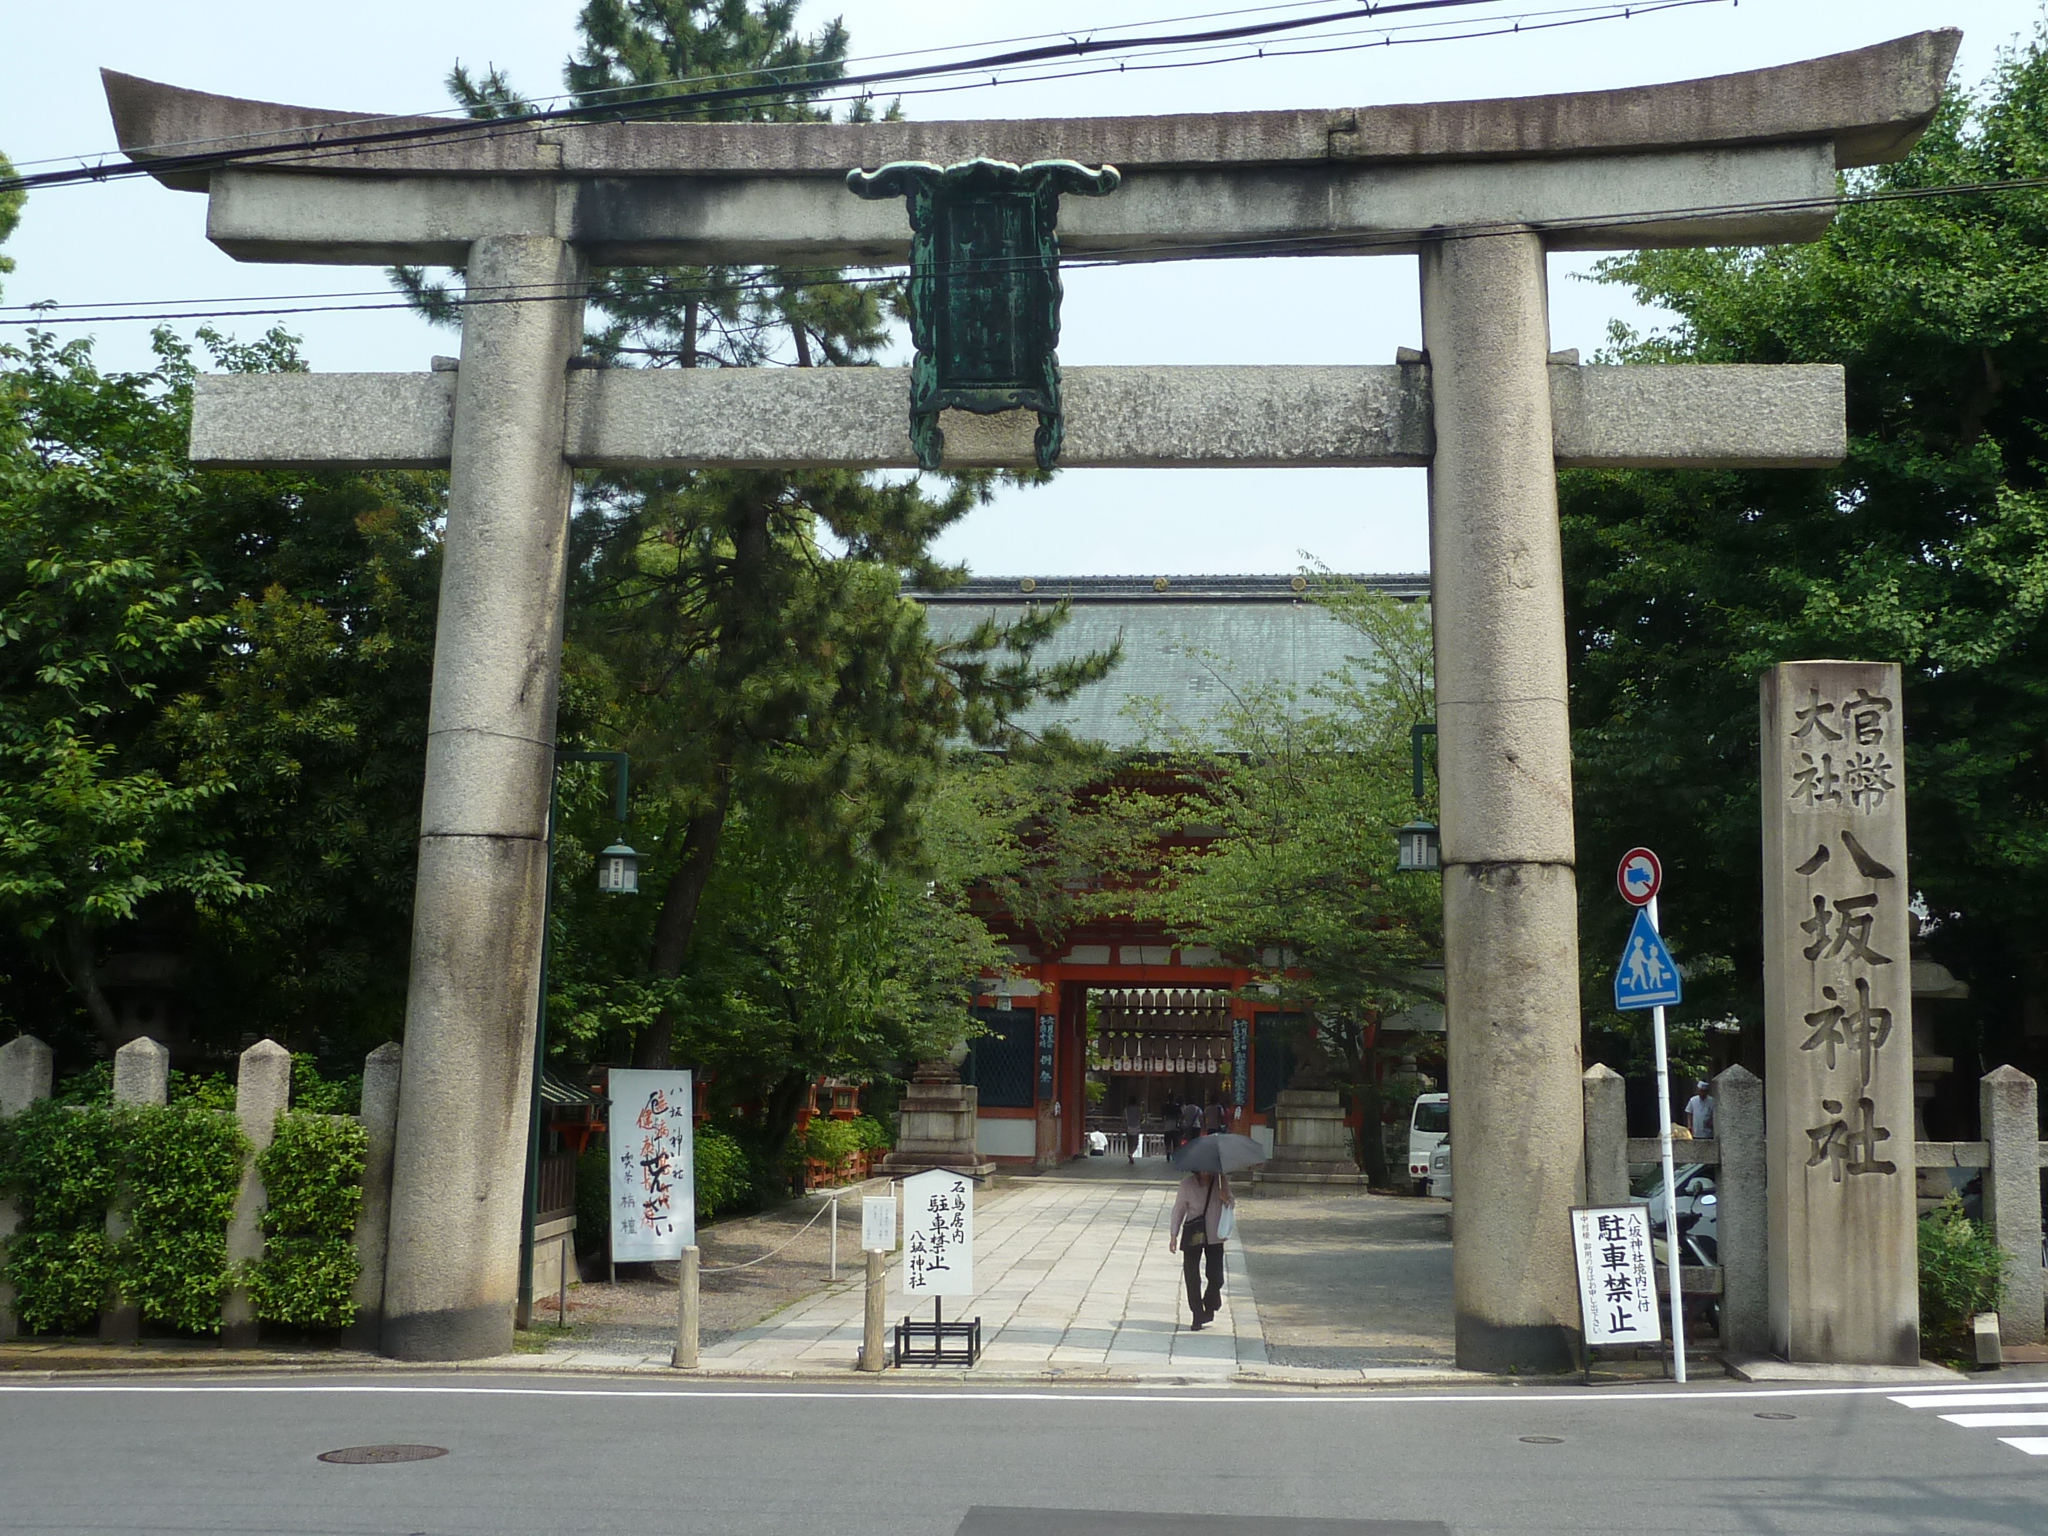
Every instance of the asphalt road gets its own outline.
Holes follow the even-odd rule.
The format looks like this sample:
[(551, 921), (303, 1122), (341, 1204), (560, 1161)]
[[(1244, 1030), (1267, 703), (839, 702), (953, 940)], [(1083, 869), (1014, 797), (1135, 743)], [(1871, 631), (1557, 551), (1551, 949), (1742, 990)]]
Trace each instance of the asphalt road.
[[(0, 1383), (0, 1532), (514, 1533), (639, 1532), (955, 1536), (973, 1505), (1209, 1516), (1180, 1522), (976, 1515), (969, 1532), (1228, 1531), (1253, 1536), (1367, 1536), (1372, 1526), (1260, 1525), (1252, 1516), (1387, 1522), (1374, 1536), (1419, 1533), (1767, 1533), (1771, 1536), (2048, 1533), (2048, 1460), (2002, 1443), (2048, 1430), (1945, 1422), (1947, 1411), (1985, 1412), (1977, 1393), (1907, 1395), (1903, 1389), (1555, 1388), (1262, 1396), (1242, 1388), (1123, 1391), (771, 1386), (741, 1388), (616, 1378), (549, 1379), (417, 1373), (321, 1379)], [(445, 1447), (440, 1458), (394, 1465), (331, 1465), (315, 1458), (333, 1449), (394, 1442)], [(2004, 1404), (2048, 1418), (2048, 1388), (2031, 1404)]]

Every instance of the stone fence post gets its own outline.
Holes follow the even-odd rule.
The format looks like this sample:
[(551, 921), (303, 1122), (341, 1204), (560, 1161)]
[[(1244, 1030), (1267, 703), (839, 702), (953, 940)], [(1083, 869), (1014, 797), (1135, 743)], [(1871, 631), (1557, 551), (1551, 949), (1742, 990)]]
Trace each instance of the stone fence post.
[(2005, 1298), (2000, 1310), (2000, 1334), (2003, 1344), (2040, 1343), (2044, 1333), (2041, 1197), (2041, 1172), (2037, 1085), (2033, 1079), (2009, 1065), (2001, 1065), (1980, 1080), (1981, 1128), (1989, 1153), (1983, 1196), (1984, 1215), (1992, 1222), (2007, 1259)]
[[(239, 1061), (235, 1113), (250, 1146), (227, 1235), (227, 1257), (231, 1268), (260, 1260), (265, 1250), (260, 1220), (268, 1200), (256, 1162), (274, 1140), (277, 1122), (289, 1104), (292, 1064), (290, 1052), (272, 1039), (261, 1040), (242, 1053)], [(227, 1347), (251, 1347), (257, 1342), (258, 1326), (253, 1299), (245, 1284), (230, 1288), (222, 1307), (222, 1344)]]
[[(0, 1047), (0, 1119), (12, 1118), (51, 1094), (53, 1083), (53, 1053), (48, 1046), (35, 1037), (22, 1035)], [(11, 1286), (0, 1278), (0, 1339), (13, 1338), (18, 1331)], [(13, 1233), (19, 1221), (18, 1207), (11, 1196), (0, 1192), (0, 1250)]]
[(1630, 1204), (1625, 1078), (1605, 1065), (1597, 1064), (1583, 1074), (1583, 1107), (1585, 1126), (1586, 1192), (1588, 1206), (1612, 1207)]
[[(162, 1107), (167, 1103), (170, 1054), (166, 1047), (144, 1036), (119, 1047), (114, 1060), (112, 1095), (116, 1104)], [(132, 1345), (139, 1341), (140, 1308), (117, 1293), (109, 1296), (99, 1318), (100, 1340), (107, 1344)], [(130, 1227), (130, 1213), (124, 1200), (117, 1198), (106, 1217), (106, 1235), (111, 1246), (124, 1242)]]
[(372, 1051), (365, 1060), (360, 1118), (366, 1137), (362, 1200), (353, 1240), (360, 1270), (352, 1293), (356, 1308), (355, 1320), (347, 1334), (352, 1347), (375, 1351), (380, 1345), (396, 1127), (402, 1072), (402, 1046), (390, 1041)]
[(1764, 1084), (1739, 1064), (1722, 1072), (1714, 1081), (1714, 1118), (1720, 1158), (1716, 1174), (1718, 1258), (1722, 1269), (1721, 1336), (1724, 1353), (1745, 1355), (1768, 1355), (1770, 1347), (1768, 1244), (1768, 1167), (1765, 1142)]

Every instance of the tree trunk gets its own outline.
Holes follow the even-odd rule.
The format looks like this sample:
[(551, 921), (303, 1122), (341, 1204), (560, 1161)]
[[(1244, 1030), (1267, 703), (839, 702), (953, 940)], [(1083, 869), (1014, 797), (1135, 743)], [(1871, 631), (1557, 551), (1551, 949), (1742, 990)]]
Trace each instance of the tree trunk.
[(698, 301), (692, 300), (685, 304), (684, 345), (679, 361), (680, 366), (693, 368), (698, 365), (698, 339), (700, 320), (700, 310)]
[[(681, 975), (702, 898), (714, 868), (729, 803), (730, 779), (722, 772), (712, 805), (690, 821), (684, 837), (682, 861), (666, 886), (653, 940), (651, 967), (655, 974), (669, 979)], [(635, 1039), (633, 1065), (644, 1070), (672, 1066), (673, 1018), (665, 1008)]]
[(82, 1000), (94, 1025), (110, 1053), (126, 1042), (121, 1039), (118, 1018), (97, 980), (97, 959), (91, 934), (81, 919), (68, 914), (63, 920), (65, 959), (58, 967), (60, 973)]
[[(710, 805), (691, 819), (685, 833), (681, 863), (668, 883), (654, 934), (650, 966), (655, 975), (671, 979), (681, 974), (705, 889), (715, 868), (724, 823), (730, 807), (734, 745), (728, 739), (718, 753)], [(770, 552), (769, 508), (764, 504), (750, 508), (734, 536), (734, 555), (727, 589), (730, 605), (724, 624), (724, 648), (730, 656), (745, 654), (747, 627), (754, 617), (750, 607)], [(672, 1066), (673, 1016), (665, 1008), (634, 1041), (633, 1066), (647, 1070)]]

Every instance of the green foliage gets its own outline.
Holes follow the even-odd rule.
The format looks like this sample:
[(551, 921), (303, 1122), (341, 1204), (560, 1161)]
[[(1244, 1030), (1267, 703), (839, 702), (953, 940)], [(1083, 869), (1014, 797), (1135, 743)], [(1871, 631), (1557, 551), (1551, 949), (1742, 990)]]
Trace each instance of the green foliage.
[(861, 1147), (860, 1134), (852, 1121), (818, 1115), (809, 1120), (804, 1139), (806, 1156), (834, 1164), (857, 1153)]
[[(52, 1101), (61, 1104), (81, 1106), (107, 1105), (112, 1103), (113, 1071), (112, 1063), (104, 1060), (92, 1063), (82, 1071), (57, 1083)], [(184, 1074), (173, 1073), (174, 1084)]]
[(360, 1114), (363, 1077), (358, 1073), (331, 1080), (321, 1076), (315, 1057), (310, 1053), (294, 1053), (292, 1061), (291, 1105), (294, 1110), (316, 1115), (349, 1116)]
[[(18, 224), (21, 210), (26, 200), (26, 192), (20, 189), (0, 190), (0, 242), (4, 242), (13, 232)], [(0, 182), (13, 177), (15, 172), (11, 162), (4, 154), (0, 154)], [(0, 254), (0, 275), (15, 270), (12, 258)]]
[(210, 1110), (233, 1113), (236, 1106), (237, 1091), (234, 1079), (224, 1071), (203, 1075), (174, 1070), (169, 1074), (168, 1099), (173, 1104), (189, 1102)]
[(2004, 1291), (2005, 1257), (1990, 1224), (1965, 1217), (1960, 1196), (1952, 1191), (1935, 1211), (1921, 1218), (1918, 1224), (1919, 1291), (1922, 1326), (1931, 1335), (1953, 1334), (1964, 1328), (1973, 1314), (1998, 1311)]
[(889, 1124), (871, 1115), (863, 1114), (849, 1122), (855, 1133), (857, 1146), (861, 1151), (882, 1152), (892, 1149), (894, 1145), (894, 1136)]
[(116, 1248), (117, 1283), (126, 1299), (140, 1306), (144, 1318), (192, 1333), (216, 1333), (220, 1324), (220, 1307), (229, 1282), (225, 1232), (233, 1210), (248, 1142), (233, 1117), (194, 1104), (119, 1109), (132, 1228), (128, 1239)]
[(0, 1125), (0, 1187), (13, 1195), (20, 1210), (20, 1227), (5, 1243), (5, 1276), (16, 1292), (15, 1308), (25, 1330), (34, 1333), (75, 1331), (92, 1323), (108, 1294), (114, 1275), (104, 1231), (106, 1213), (117, 1192), (121, 1138), (115, 1116), (104, 1112), (81, 1112), (55, 1100), (46, 1100)]
[(251, 1268), (247, 1281), (260, 1318), (307, 1328), (342, 1328), (354, 1321), (356, 1307), (351, 1294), (360, 1270), (353, 1238), (360, 1206), (368, 1137), (359, 1123), (324, 1112), (293, 1112), (279, 1119), (274, 1142), (257, 1159), (267, 1201), (261, 1224), (265, 1235), (265, 1256)]
[[(2048, 918), (2048, 682), (2039, 661), (2048, 640), (2048, 195), (2032, 188), (1845, 205), (1821, 241), (1784, 247), (1638, 253), (1606, 262), (1602, 276), (1678, 316), (1666, 335), (1616, 334), (1612, 362), (1839, 363), (1848, 373), (1849, 454), (1837, 470), (1807, 473), (1570, 472), (1561, 481), (1581, 870), (1607, 871), (1631, 843), (1654, 841), (1667, 871), (1669, 936), (1687, 973), (1688, 1010), (1761, 1026), (1756, 675), (1780, 660), (1860, 656), (1903, 664), (1912, 879), (1930, 914), (1926, 937), (1934, 956), (1970, 979), (1987, 1061), (2025, 1048), (2019, 1025), (2027, 1000), (2048, 992), (2039, 937)], [(2035, 176), (2048, 160), (2048, 54), (2041, 33), (2006, 58), (1976, 100), (1955, 95), (1907, 161), (1851, 175), (1849, 190), (1886, 193)], [(1587, 1015), (1635, 1032), (1642, 1022), (1612, 1020), (1606, 961), (1621, 947), (1627, 911), (1591, 878), (1581, 888)]]
[(703, 1221), (752, 1203), (755, 1195), (751, 1166), (746, 1150), (730, 1136), (708, 1126), (695, 1129), (693, 1147), (696, 1212), (699, 1220)]
[[(192, 358), (167, 332), (157, 337), (158, 366), (146, 373), (102, 374), (84, 342), (63, 345), (32, 331), (25, 346), (0, 349), (0, 963), (15, 1020), (75, 1052), (78, 1017), (107, 1051), (120, 1039), (113, 1008), (97, 982), (106, 952), (132, 946), (135, 928), (188, 961), (181, 1003), (201, 1039), (230, 1044), (253, 1009), (333, 1040), (388, 1038), (400, 1017), (405, 968), (387, 963), (406, 943), (437, 558), (438, 481), (425, 476), (356, 477), (197, 471), (187, 459)], [(244, 346), (201, 332), (217, 366), (233, 371), (298, 369), (291, 340), (278, 332)]]
[[(217, 1332), (220, 1303), (228, 1282), (225, 1240), (247, 1144), (233, 1118), (188, 1102), (167, 1107), (78, 1108), (47, 1100), (9, 1122), (0, 1138), (0, 1186), (11, 1190), (22, 1209), (21, 1227), (6, 1243), (6, 1277), (16, 1290), (19, 1315), (33, 1332), (74, 1331), (86, 1327), (116, 1290), (141, 1309), (145, 1318), (190, 1332)], [(121, 1243), (109, 1246), (104, 1233), (109, 1208), (118, 1201), (126, 1208), (130, 1231)]]

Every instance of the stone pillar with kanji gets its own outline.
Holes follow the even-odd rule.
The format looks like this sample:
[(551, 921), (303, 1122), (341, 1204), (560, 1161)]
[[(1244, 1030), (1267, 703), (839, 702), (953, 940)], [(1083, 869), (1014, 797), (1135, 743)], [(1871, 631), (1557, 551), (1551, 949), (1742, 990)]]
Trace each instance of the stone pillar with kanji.
[(1780, 664), (1761, 680), (1770, 1320), (1773, 1346), (1786, 1360), (1910, 1366), (1919, 1360), (1909, 934), (1901, 675), (1897, 664), (1829, 660)]

